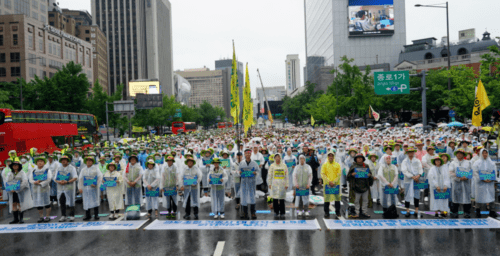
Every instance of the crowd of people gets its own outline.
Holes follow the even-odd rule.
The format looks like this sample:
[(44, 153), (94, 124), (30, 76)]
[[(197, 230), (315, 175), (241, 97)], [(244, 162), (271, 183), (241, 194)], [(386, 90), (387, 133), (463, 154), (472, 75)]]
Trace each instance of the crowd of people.
[[(80, 194), (85, 212), (84, 221), (99, 219), (99, 205), (107, 201), (110, 212), (109, 219), (115, 220), (127, 206), (138, 206), (146, 210), (149, 218), (159, 218), (160, 203), (167, 210), (167, 219), (175, 219), (180, 201), (184, 210), (183, 219), (199, 218), (200, 200), (210, 197), (211, 209), (215, 219), (225, 219), (226, 198), (232, 198), (242, 220), (256, 219), (256, 191), (264, 192), (276, 219), (284, 219), (287, 194), (293, 193), (298, 218), (310, 218), (309, 201), (311, 195), (322, 196), (324, 201), (324, 218), (330, 218), (330, 203), (335, 207), (335, 218), (369, 219), (368, 208), (381, 203), (385, 218), (398, 218), (396, 207), (401, 204), (406, 208), (405, 217), (422, 217), (418, 207), (426, 201), (436, 218), (459, 218), (459, 207), (463, 208), (464, 218), (485, 217), (481, 212), (487, 210), (490, 217), (498, 217), (495, 211), (495, 185), (499, 176), (495, 162), (498, 158), (497, 144), (484, 135), (456, 129), (435, 129), (429, 132), (404, 128), (393, 128), (382, 131), (367, 131), (362, 129), (321, 127), (317, 128), (262, 129), (253, 131), (253, 136), (239, 139), (234, 130), (199, 131), (191, 134), (174, 136), (152, 136), (118, 142), (105, 142), (88, 149), (72, 148), (66, 144), (61, 151), (39, 152), (33, 148), (30, 153), (20, 155), (12, 149), (1, 173), (4, 200), (9, 200), (9, 209), (14, 218), (11, 224), (23, 223), (23, 213), (35, 207), (39, 214), (38, 222), (50, 222), (51, 205), (59, 205), (62, 222), (75, 220), (75, 202)], [(353, 206), (344, 211), (340, 209), (343, 194)]]

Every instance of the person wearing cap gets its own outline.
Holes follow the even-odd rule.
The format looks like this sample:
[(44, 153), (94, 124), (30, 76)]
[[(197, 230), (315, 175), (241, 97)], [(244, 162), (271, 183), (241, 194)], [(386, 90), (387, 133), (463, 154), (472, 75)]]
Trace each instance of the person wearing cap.
[[(378, 155), (373, 152), (369, 152), (366, 157), (367, 157), (365, 164), (372, 170), (374, 174), (378, 173), (378, 168), (382, 165), (384, 161), (377, 161), (378, 159)], [(382, 197), (382, 194), (380, 194), (380, 182), (378, 178), (378, 175), (374, 175), (373, 180), (374, 178), (374, 184), (371, 186), (370, 191), (372, 198), (373, 201), (380, 205), (380, 201)], [(394, 159), (389, 155), (384, 155), (383, 158), (387, 156), (392, 159)]]
[[(295, 189), (306, 190), (304, 189), (310, 190), (310, 185), (312, 181), (312, 170), (310, 166), (305, 163), (305, 156), (301, 155), (299, 158), (299, 164), (294, 168), (292, 180), (293, 180), (293, 186)], [(300, 217), (303, 215), (306, 217), (310, 217), (309, 207), (308, 209), (309, 203), (309, 196), (297, 196), (296, 194), (295, 201), (295, 206), (297, 209), (297, 216)]]
[(201, 184), (202, 182), (203, 192), (205, 197), (208, 197), (208, 193), (209, 189), (210, 188), (208, 175), (213, 168), (212, 162), (214, 157), (213, 151), (212, 147), (207, 150), (202, 150), (201, 154), (202, 154), (201, 162), (200, 160), (198, 163), (198, 167), (199, 169), (202, 173), (202, 179)]
[(304, 155), (306, 158), (306, 164), (307, 164), (311, 167), (313, 176), (311, 185), (312, 191), (314, 195), (320, 190), (318, 188), (319, 184), (318, 173), (318, 169), (320, 165), (317, 157), (315, 154), (315, 148), (311, 147), (304, 150)]
[(439, 156), (435, 156), (431, 161), (432, 167), (430, 168), (428, 176), (430, 192), (430, 210), (435, 212), (435, 218), (443, 217), (443, 218), (447, 217), (447, 212), (449, 212), (449, 208), (448, 199), (435, 199), (435, 192), (441, 193), (449, 191), (451, 184), (449, 173), (448, 169), (443, 164), (443, 160)]
[[(289, 180), (289, 184), (294, 184), (293, 181), (293, 174), (298, 163), (298, 162), (297, 158), (293, 155), (292, 154), (292, 149), (290, 148), (288, 148), (286, 154), (283, 158), (284, 163), (286, 164), (289, 172), (289, 176), (291, 180)], [(294, 188), (291, 186), (290, 185), (288, 191), (290, 191)], [(315, 191), (312, 192), (315, 193)], [(305, 160), (305, 155), (304, 158)]]
[(416, 158), (421, 161), (422, 161), (422, 159), (425, 154), (427, 154), (427, 152), (423, 149), (424, 143), (420, 141), (417, 141), (416, 144), (417, 150), (415, 154)]
[[(30, 174), (28, 173), (33, 170), (36, 166), (28, 160), (30, 159), (29, 155), (25, 154), (20, 157), (20, 162), (22, 165), (22, 171), (26, 173), (26, 174)], [(31, 184), (30, 185), (31, 187)]]
[(18, 156), (17, 158), (17, 154), (15, 150), (11, 150), (8, 152), (9, 158), (12, 162), (17, 161), (19, 162), (20, 160)]
[(265, 160), (263, 156), (259, 151), (259, 146), (256, 142), (253, 146), (253, 148), (251, 158), (252, 161), (256, 162), (259, 167), (257, 171), (259, 175), (256, 175), (256, 189), (258, 189), (261, 191), (266, 192), (268, 188), (260, 186), (264, 183), (264, 181), (262, 169), (265, 163)]
[[(94, 219), (99, 221), (99, 217), (100, 195), (100, 187), (102, 183), (102, 179), (103, 175), (102, 173), (95, 164), (95, 158), (90, 156), (85, 158), (85, 166), (81, 167), (78, 183), (79, 192), (82, 194), (83, 202), (83, 208), (86, 212), (86, 217), (82, 220), (87, 221), (91, 219), (91, 209), (95, 210), (94, 211)], [(85, 180), (95, 180), (95, 184), (85, 184)]]
[(212, 162), (213, 167), (209, 174), (210, 180), (212, 175), (219, 176), (222, 183), (222, 185), (212, 184), (211, 187), (211, 199), (212, 213), (214, 213), (214, 218), (216, 219), (220, 216), (221, 220), (225, 218), (224, 211), (224, 202), (225, 198), (224, 194), (225, 188), (225, 184), (228, 180), (228, 176), (225, 170), (220, 167), (221, 162), (219, 158), (214, 158)]
[(341, 203), (340, 205), (341, 197), (341, 193), (335, 194), (326, 194), (326, 186), (332, 187), (332, 188), (336, 186), (340, 186), (341, 177), (342, 173), (341, 165), (335, 161), (335, 152), (332, 150), (328, 152), (328, 160), (322, 165), (321, 174), (323, 182), (324, 209), (324, 218), (329, 218), (330, 214), (330, 202), (334, 202), (335, 206), (336, 218), (338, 219), (341, 215)]
[[(59, 222), (65, 222), (67, 219), (70, 221), (74, 221), (75, 209), (75, 181), (77, 181), (78, 177), (75, 167), (70, 164), (71, 160), (69, 155), (64, 155), (58, 160), (61, 164), (58, 168), (53, 178), (53, 179), (57, 184), (57, 195), (62, 217), (60, 218)], [(69, 180), (62, 180), (58, 179), (59, 175), (69, 175)], [(66, 210), (68, 206), (70, 211), (69, 218), (67, 218)]]
[(234, 196), (236, 202), (236, 206), (235, 209), (239, 211), (241, 204), (240, 198), (241, 178), (239, 170), (239, 166), (243, 160), (243, 154), (242, 152), (238, 152), (237, 154), (236, 152), (236, 159), (234, 163), (231, 167), (231, 175), (233, 180), (233, 184)]
[(257, 219), (256, 213), (255, 202), (256, 184), (256, 180), (260, 175), (259, 171), (260, 167), (252, 158), (252, 149), (247, 148), (244, 153), (245, 159), (239, 164), (239, 168), (238, 170), (241, 176), (242, 171), (250, 171), (253, 173), (253, 177), (241, 177), (240, 195), (241, 199), (242, 210), (242, 214), (240, 217), (247, 220), (249, 219), (248, 212), (248, 206), (250, 206), (250, 211), (252, 219)]
[[(6, 187), (6, 178), (8, 173), (11, 172), (10, 165), (13, 161), (9, 158), (4, 161), (5, 167), (2, 171), (1, 173), (2, 183), (3, 181), (2, 187)], [(9, 199), (9, 194), (6, 190), (2, 191), (2, 201), (8, 201)]]
[(419, 183), (421, 177), (423, 173), (422, 165), (419, 159), (414, 155), (417, 150), (413, 147), (409, 147), (407, 150), (407, 158), (403, 162), (401, 167), (404, 178), (403, 185), (405, 193), (405, 205), (407, 212), (405, 217), (410, 217), (410, 213), (409, 209), (410, 205), (410, 200), (414, 200), (415, 210), (415, 217), (420, 217), (418, 210), (419, 206), (420, 195), (420, 191), (414, 189), (414, 183)]
[(80, 172), (80, 168), (86, 163), (83, 163), (83, 159), (80, 155), (80, 151), (76, 150), (75, 150), (73, 155), (71, 165), (74, 166), (78, 175)]
[(30, 209), (33, 207), (33, 203), (30, 191), (28, 177), (26, 173), (21, 170), (22, 166), (19, 162), (15, 161), (9, 165), (11, 171), (7, 174), (5, 182), (20, 182), (20, 186), (18, 190), (10, 191), (9, 200), (9, 212), (14, 215), (14, 220), (8, 224), (24, 223), (23, 216), (25, 211)]
[[(482, 149), (480, 153), (480, 159), (476, 161), (473, 165), (473, 170), (475, 186), (474, 185), (475, 191), (476, 214), (476, 218), (481, 218), (481, 210), (486, 210), (486, 207), (489, 206), (489, 217), (497, 218), (498, 216), (495, 210), (496, 209), (495, 198), (495, 183), (498, 179), (498, 172), (495, 163), (490, 159), (489, 153), (487, 149)], [(480, 175), (484, 173), (482, 172), (487, 172), (493, 174), (491, 178), (485, 179), (481, 179)]]
[[(166, 191), (178, 190), (178, 175), (177, 166), (174, 164), (175, 160), (173, 156), (167, 155), (165, 159), (165, 163), (162, 167), (160, 185), (162, 195)], [(174, 219), (176, 218), (177, 210), (178, 197), (176, 193), (176, 195), (163, 195), (162, 200), (163, 206), (167, 208), (168, 213), (166, 217)]]
[[(371, 218), (367, 213), (367, 209), (369, 201), (369, 197), (368, 196), (370, 188), (373, 184), (374, 181), (372, 176), (372, 172), (369, 167), (369, 166), (364, 163), (366, 159), (362, 154), (357, 154), (354, 158), (354, 163), (350, 168), (347, 177), (348, 180), (351, 185), (351, 189), (354, 193), (355, 197), (355, 205), (358, 215), (355, 215), (354, 218)], [(365, 169), (368, 173), (368, 178), (355, 178), (358, 167), (360, 169)]]
[(142, 205), (142, 181), (143, 169), (140, 163), (138, 157), (134, 154), (129, 155), (129, 162), (124, 171), (122, 172), (118, 171), (122, 176), (123, 181), (125, 189), (125, 205), (129, 206), (130, 205)]
[(268, 149), (264, 147), (260, 151), (261, 155), (262, 154), (264, 161), (264, 162), (261, 169), (262, 181), (262, 183), (260, 187), (260, 190), (267, 193), (268, 191), (267, 187), (268, 187), (267, 179), (270, 165), (274, 162), (274, 155), (270, 155)]
[[(188, 158), (184, 161), (188, 168), (184, 168), (181, 172), (180, 178), (181, 180), (181, 190), (184, 194), (183, 202), (183, 206), (185, 209), (185, 214), (184, 219), (190, 219), (191, 207), (193, 205), (195, 219), (198, 219), (199, 200), (200, 190), (200, 183), (202, 179), (202, 173), (200, 169), (196, 165), (196, 161), (192, 158)], [(193, 179), (196, 178), (196, 184), (192, 185), (184, 184), (184, 180), (189, 179)]]
[(227, 161), (228, 165), (229, 166), (221, 166), (221, 168), (225, 171), (228, 176), (227, 180), (225, 183), (225, 188), (226, 196), (231, 197), (231, 188), (233, 187), (232, 182), (233, 184), (233, 178), (231, 174), (231, 168), (234, 164), (229, 152), (227, 149), (223, 149), (220, 154), (221, 156), (223, 161)]
[(289, 184), (288, 172), (288, 168), (281, 160), (281, 156), (279, 153), (274, 155), (275, 161), (270, 167), (267, 182), (269, 185), (269, 193), (271, 198), (273, 198), (273, 206), (275, 214), (275, 218), (285, 219), (285, 204), (286, 192), (288, 188)]
[[(383, 162), (381, 162), (377, 173), (377, 177), (380, 183), (379, 193), (381, 196), (381, 200), (384, 214), (386, 213), (389, 207), (396, 204), (396, 194), (389, 194), (383, 193), (387, 187), (394, 188), (398, 187), (398, 172), (397, 167), (393, 164), (391, 156), (387, 155), (382, 158)], [(374, 155), (370, 156), (371, 157)]]
[(455, 158), (454, 151), (455, 153), (456, 147), (456, 142), (452, 140), (451, 139), (448, 143), (448, 146), (446, 152), (448, 155), (452, 157), (452, 159), (449, 159), (450, 161)]
[(106, 191), (108, 206), (110, 213), (109, 220), (115, 220), (119, 217), (118, 215), (120, 211), (124, 209), (124, 202), (122, 194), (122, 190), (120, 184), (123, 183), (123, 175), (118, 172), (117, 169), (116, 163), (112, 162), (106, 165), (106, 171), (102, 178), (116, 178), (117, 186), (113, 187), (106, 187)]
[[(144, 171), (143, 178), (143, 184), (146, 191), (154, 191), (160, 188), (160, 175), (156, 166), (155, 160), (151, 159), (146, 162), (147, 169)], [(158, 212), (158, 196), (148, 196), (146, 193), (146, 209), (148, 212), (148, 217), (151, 218), (154, 210), (157, 219), (159, 217)]]
[(453, 162), (450, 163), (449, 168), (449, 175), (451, 180), (452, 192), (452, 205), (450, 217), (453, 218), (458, 218), (458, 210), (460, 205), (463, 205), (464, 218), (471, 218), (471, 179), (464, 177), (456, 177), (457, 169), (463, 171), (468, 171), (472, 170), (472, 166), (469, 161), (465, 159), (467, 152), (463, 148), (459, 148), (455, 152), (456, 157)]
[[(49, 222), (50, 220), (51, 205), (50, 200), (50, 185), (52, 174), (49, 169), (46, 165), (46, 161), (45, 157), (41, 156), (36, 156), (34, 160), (36, 166), (28, 175), (29, 182), (32, 184), (32, 189), (31, 194), (33, 201), (33, 207), (37, 207), (39, 214), (39, 218), (38, 223), (44, 222)], [(43, 211), (44, 207), (46, 210), (46, 215), (44, 219), (43, 215)]]

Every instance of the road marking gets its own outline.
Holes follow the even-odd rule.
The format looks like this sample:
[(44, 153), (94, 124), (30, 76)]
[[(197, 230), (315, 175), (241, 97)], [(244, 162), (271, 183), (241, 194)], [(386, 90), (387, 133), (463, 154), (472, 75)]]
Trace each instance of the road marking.
[(225, 245), (225, 241), (219, 241), (217, 244), (216, 248), (213, 255), (215, 256), (219, 256), (222, 255), (223, 250)]
[(122, 220), (123, 220), (124, 216), (124, 214), (122, 215), (118, 218), (115, 220), (114, 221), (114, 222), (118, 222)]

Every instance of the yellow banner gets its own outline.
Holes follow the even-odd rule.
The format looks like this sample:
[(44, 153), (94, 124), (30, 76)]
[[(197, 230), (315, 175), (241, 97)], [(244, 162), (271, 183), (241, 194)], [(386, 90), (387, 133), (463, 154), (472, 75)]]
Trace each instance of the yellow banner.
[(239, 101), (239, 90), (238, 79), (237, 66), (237, 62), (235, 52), (234, 41), (233, 44), (233, 58), (232, 62), (231, 83), (231, 115), (234, 119), (234, 124), (238, 124), (238, 118), (240, 111), (239, 106), (240, 108)]
[(479, 80), (479, 81), (475, 97), (472, 115), (472, 124), (475, 126), (481, 126), (482, 120), (482, 111), (491, 104), (489, 100), (483, 84), (481, 80)]

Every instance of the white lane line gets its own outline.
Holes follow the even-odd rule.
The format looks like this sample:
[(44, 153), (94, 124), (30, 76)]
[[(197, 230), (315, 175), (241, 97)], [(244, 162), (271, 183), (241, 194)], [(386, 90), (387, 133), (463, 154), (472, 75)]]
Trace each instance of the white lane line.
[(322, 231), (320, 230), (322, 230), (320, 225), (317, 219), (315, 217), (315, 222), (318, 228), (318, 230)]
[(331, 229), (328, 224), (325, 220), (324, 218), (323, 221), (327, 229), (327, 230), (331, 230)]
[(121, 215), (120, 217), (115, 220), (114, 221), (114, 222), (118, 222), (122, 220), (123, 220), (125, 214)]
[(217, 244), (216, 248), (213, 255), (216, 256), (221, 256), (224, 248), (225, 242), (226, 241), (219, 241)]

